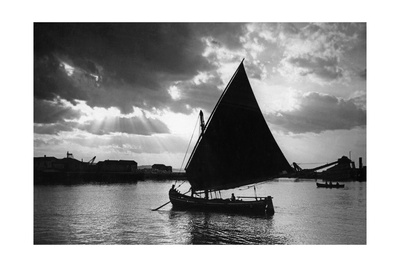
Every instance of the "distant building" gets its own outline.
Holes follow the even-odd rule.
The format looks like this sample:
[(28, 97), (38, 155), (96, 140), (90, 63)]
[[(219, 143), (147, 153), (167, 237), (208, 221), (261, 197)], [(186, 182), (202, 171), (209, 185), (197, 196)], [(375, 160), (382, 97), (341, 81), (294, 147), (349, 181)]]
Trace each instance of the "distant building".
[(54, 157), (34, 157), (34, 172), (58, 172), (62, 173), (67, 172), (123, 172), (135, 172), (137, 169), (137, 162), (130, 160), (107, 160), (99, 162), (96, 164), (93, 163), (95, 156), (91, 161), (87, 162), (80, 161), (74, 158), (71, 153), (67, 153), (67, 157), (62, 159), (58, 159)]
[(154, 164), (153, 166), (152, 164), (152, 169), (155, 170), (167, 172), (172, 172), (172, 166), (167, 166), (163, 164)]
[(86, 170), (87, 164), (88, 163), (85, 163), (73, 158), (62, 158), (64, 159), (60, 159), (53, 163), (53, 168), (59, 171), (76, 172), (82, 171)]
[(58, 160), (57, 158), (53, 157), (46, 157), (46, 155), (43, 157), (34, 157), (34, 170), (37, 171), (42, 171), (49, 170), (53, 169), (53, 163)]
[(62, 172), (64, 171), (71, 172), (82, 171), (86, 169), (87, 163), (82, 162), (73, 158), (68, 158), (58, 159), (54, 157), (49, 157), (43, 156), (45, 157), (35, 157), (34, 160), (34, 170), (37, 171), (54, 171)]
[(337, 164), (334, 166), (321, 173), (321, 177), (322, 179), (333, 180), (351, 180), (356, 178), (356, 175), (357, 171), (355, 168), (354, 163), (350, 159), (345, 156), (341, 157), (343, 158), (338, 159)]
[(98, 172), (135, 172), (137, 169), (137, 162), (136, 162), (132, 160), (106, 160), (104, 161), (99, 162), (96, 164)]

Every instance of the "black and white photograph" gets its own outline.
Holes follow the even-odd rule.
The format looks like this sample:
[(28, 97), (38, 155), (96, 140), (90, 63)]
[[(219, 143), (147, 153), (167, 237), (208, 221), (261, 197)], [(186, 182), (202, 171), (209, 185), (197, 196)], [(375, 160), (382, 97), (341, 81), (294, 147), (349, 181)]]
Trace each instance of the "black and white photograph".
[(34, 244), (366, 244), (366, 31), (367, 23), (34, 23)]
[[(18, 23), (9, 18), (3, 52), (14, 59), (3, 64), (7, 85), (3, 88), (7, 95), (3, 110), (7, 149), (3, 154), (6, 172), (2, 199), (5, 216), (2, 223), (10, 253), (5, 253), (16, 265), (67, 266), (117, 266), (131, 264), (140, 266), (205, 265), (252, 266), (269, 264), (318, 266), (322, 264), (330, 266), (393, 262), (393, 241), (397, 240), (395, 228), (396, 184), (396, 119), (391, 117), (396, 111), (395, 68), (384, 62), (396, 60), (394, 33), (380, 24), (368, 4), (365, 14), (355, 12), (359, 6), (349, 3), (347, 8), (338, 4), (329, 11), (318, 8), (313, 12), (300, 3), (291, 5), (254, 2), (215, 4), (209, 2), (185, 4), (165, 3), (108, 3), (109, 7), (72, 1), (50, 7), (47, 3), (26, 6), (28, 15)], [(16, 114), (24, 120), (19, 124)]]

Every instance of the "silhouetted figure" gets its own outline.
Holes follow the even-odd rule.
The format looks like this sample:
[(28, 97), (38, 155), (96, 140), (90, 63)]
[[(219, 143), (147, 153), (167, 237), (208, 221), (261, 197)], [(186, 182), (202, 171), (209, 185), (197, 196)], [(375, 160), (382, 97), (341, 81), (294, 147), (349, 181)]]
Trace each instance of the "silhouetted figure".
[(170, 192), (176, 192), (175, 185), (173, 184), (170, 190)]
[(236, 200), (234, 199), (236, 199), (234, 194), (232, 192), (231, 199), (229, 200), (234, 201)]
[(302, 169), (299, 165), (294, 162), (293, 163), (293, 164), (295, 171), (302, 171)]

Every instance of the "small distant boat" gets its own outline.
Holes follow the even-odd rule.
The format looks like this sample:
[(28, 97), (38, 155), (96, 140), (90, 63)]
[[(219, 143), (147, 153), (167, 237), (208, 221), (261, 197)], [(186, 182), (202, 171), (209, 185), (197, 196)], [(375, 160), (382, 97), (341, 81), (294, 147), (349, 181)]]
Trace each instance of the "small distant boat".
[(337, 184), (327, 183), (316, 183), (317, 187), (322, 188), (344, 188), (345, 185), (343, 184), (335, 183)]

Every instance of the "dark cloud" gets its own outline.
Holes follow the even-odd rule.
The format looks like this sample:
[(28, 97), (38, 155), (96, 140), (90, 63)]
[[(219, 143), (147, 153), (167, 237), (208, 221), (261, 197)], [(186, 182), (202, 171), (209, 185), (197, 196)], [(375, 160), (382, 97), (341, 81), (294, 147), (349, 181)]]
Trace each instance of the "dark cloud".
[(69, 120), (78, 118), (82, 115), (80, 112), (71, 108), (67, 106), (58, 99), (51, 101), (39, 99), (34, 98), (34, 123), (51, 123), (64, 122), (65, 119)]
[(357, 106), (358, 107), (364, 110), (366, 110), (366, 102), (367, 104), (366, 94), (364, 94), (366, 93), (362, 94), (353, 98), (352, 99), (352, 100)]
[(190, 26), (196, 31), (196, 35), (200, 36), (209, 37), (213, 38), (211, 42), (215, 45), (219, 46), (223, 46), (231, 50), (241, 49), (243, 45), (240, 40), (240, 37), (245, 33), (246, 29), (246, 24), (242, 23), (195, 23)]
[[(210, 38), (213, 44), (233, 50), (242, 48), (240, 37), (246, 29), (244, 23), (106, 23), (89, 24), (63, 23), (35, 23), (34, 28), (35, 85), (35, 98), (51, 100), (58, 96), (73, 103), (77, 100), (84, 100), (91, 108), (96, 106), (108, 108), (113, 106), (119, 108), (123, 114), (131, 113), (133, 105), (150, 111), (153, 107), (162, 109), (166, 107), (187, 112), (186, 103), (182, 101), (172, 101), (167, 89), (173, 84), (188, 82), (200, 72), (212, 71), (218, 67), (202, 55), (206, 45), (203, 38)], [(64, 64), (74, 69), (69, 73)], [(186, 95), (196, 91), (188, 90)]]
[(113, 23), (82, 24), (66, 23), (64, 24), (35, 24), (35, 53), (39, 55), (46, 55), (50, 52), (55, 52), (69, 56), (72, 62), (77, 66), (93, 72), (96, 63), (108, 68), (110, 73), (116, 73), (120, 78), (132, 82), (141, 82), (146, 83), (145, 79), (150, 77), (140, 77), (141, 72), (145, 73), (151, 69), (154, 73), (162, 73), (180, 75), (193, 75), (199, 66), (207, 63), (198, 55), (201, 50), (201, 43), (194, 41), (188, 24), (146, 23), (117, 24)]
[[(200, 71), (205, 71), (213, 68), (202, 55), (204, 44), (198, 36), (199, 32), (215, 32), (220, 33), (222, 40), (229, 40), (218, 27), (207, 26), (201, 31), (201, 26), (194, 27), (194, 24), (164, 23), (101, 24), (99, 24), (35, 24), (34, 28), (35, 74), (35, 97), (42, 99), (52, 99), (56, 96), (72, 101), (75, 99), (87, 101), (87, 105), (105, 107), (116, 106), (124, 113), (131, 113), (133, 105), (144, 108), (158, 107), (168, 95), (166, 90), (171, 82), (190, 80)], [(66, 63), (74, 69), (73, 74), (68, 74), (62, 63)]]
[(51, 102), (58, 101), (61, 99), (66, 100), (76, 105), (76, 100), (90, 100), (92, 96), (98, 95), (98, 90), (95, 79), (87, 73), (78, 68), (74, 69), (73, 74), (68, 73), (65, 64), (58, 58), (52, 54), (47, 55), (49, 56), (39, 57), (35, 56), (34, 69), (34, 98), (40, 106), (42, 100), (53, 101)]
[(206, 111), (211, 112), (223, 92), (217, 87), (224, 85), (222, 80), (215, 71), (209, 74), (213, 75), (208, 78), (206, 82), (200, 82), (197, 84), (192, 81), (186, 82), (177, 83), (176, 85), (180, 92), (180, 99), (175, 101), (181, 104), (171, 106), (171, 111), (179, 113), (184, 113), (188, 114), (192, 112), (192, 108), (199, 107)]
[(350, 129), (359, 126), (366, 126), (366, 110), (358, 107), (353, 99), (345, 100), (339, 99), (333, 96), (320, 94), (315, 92), (306, 95), (300, 100), (300, 104), (298, 109), (291, 111), (282, 112), (274, 114), (267, 115), (267, 121), (276, 125), (286, 132), (299, 133), (313, 132), (318, 133), (329, 130)]

